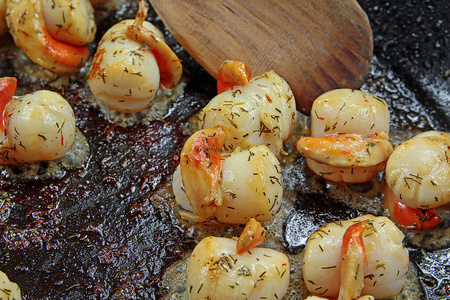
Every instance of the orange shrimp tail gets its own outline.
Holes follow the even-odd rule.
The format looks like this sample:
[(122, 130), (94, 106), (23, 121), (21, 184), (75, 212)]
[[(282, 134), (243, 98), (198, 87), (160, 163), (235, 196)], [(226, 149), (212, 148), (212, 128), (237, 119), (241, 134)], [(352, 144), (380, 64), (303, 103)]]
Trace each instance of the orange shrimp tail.
[(160, 84), (164, 87), (169, 89), (170, 88), (177, 84), (179, 80), (179, 78), (174, 79), (173, 74), (173, 65), (181, 63), (183, 61), (180, 59), (169, 59), (156, 49), (152, 49), (152, 52), (155, 58), (158, 65), (160, 76)]
[(127, 36), (131, 39), (143, 44), (147, 45), (153, 54), (157, 62), (160, 75), (160, 85), (168, 89), (177, 85), (181, 78), (182, 74), (182, 67), (181, 62), (182, 62), (172, 50), (165, 42), (165, 41), (156, 36), (152, 31), (143, 26), (129, 25), (127, 32)]
[(251, 78), (251, 71), (249, 67), (245, 63), (237, 61), (227, 60), (222, 63), (222, 64), (219, 70), (217, 80), (217, 93), (219, 94), (223, 92), (231, 89), (235, 86), (244, 86), (248, 84)]
[(392, 191), (386, 183), (384, 186), (384, 196), (385, 205), (388, 210), (391, 217), (400, 227), (413, 232), (417, 232), (431, 229), (436, 227), (443, 221), (442, 217), (436, 209), (429, 209), (413, 208), (405, 204), (399, 199), (394, 195)]
[(51, 57), (59, 64), (70, 67), (79, 67), (83, 65), (86, 61), (90, 54), (87, 46), (76, 46), (60, 42), (56, 40), (43, 28), (42, 42), (44, 51), (47, 55)]
[(192, 149), (194, 164), (197, 169), (202, 169), (207, 174), (208, 174), (211, 181), (213, 183), (211, 192), (213, 195), (216, 191), (214, 190), (219, 186), (221, 178), (220, 174), (222, 167), (222, 162), (221, 149), (223, 145), (223, 140), (219, 138), (220, 134), (213, 133), (212, 135), (200, 135), (196, 137), (192, 145)]
[(440, 224), (442, 220), (442, 218), (436, 209), (426, 209), (412, 208), (406, 205), (401, 202), (396, 198), (396, 202), (394, 205), (394, 218), (399, 225), (404, 228), (411, 231), (419, 231), (432, 229)]
[(237, 246), (236, 250), (238, 255), (240, 255), (246, 252), (263, 243), (265, 238), (265, 230), (257, 220), (253, 218), (250, 218), (240, 236), (237, 242)]
[[(347, 229), (343, 237), (343, 242), (341, 250), (341, 257), (347, 256), (351, 251), (357, 251), (361, 253), (365, 253), (365, 247), (363, 239), (363, 233), (367, 225), (367, 220), (359, 222), (352, 225)], [(366, 260), (365, 254), (364, 256), (365, 260)]]
[(134, 24), (128, 27), (127, 34), (128, 38), (147, 45), (153, 54), (158, 65), (160, 76), (160, 86), (169, 89), (177, 85), (181, 78), (182, 74), (182, 68), (181, 61), (169, 46), (165, 42), (164, 40), (160, 38), (152, 31), (147, 28), (143, 25), (148, 11), (145, 5), (145, 1), (141, 0), (139, 2), (139, 9)]
[(367, 228), (368, 220), (363, 221), (352, 225), (344, 233), (341, 251), (341, 258), (342, 262), (341, 269), (341, 280), (338, 300), (347, 300), (354, 299), (359, 297), (364, 286), (364, 270), (367, 263), (366, 251), (363, 236), (364, 231)]
[(426, 209), (412, 208), (408, 206), (403, 203), (397, 198), (395, 198), (394, 208), (393, 213), (393, 217), (396, 221), (401, 227), (411, 231), (417, 231), (428, 230), (433, 228), (439, 225), (442, 220), (442, 218), (436, 209)]
[(0, 130), (4, 131), (6, 120), (5, 111), (6, 107), (11, 100), (17, 88), (17, 79), (13, 77), (3, 77), (5, 78), (0, 78)]
[(217, 127), (200, 130), (193, 134), (186, 142), (181, 153), (180, 160), (181, 174), (186, 194), (190, 196), (190, 202), (196, 214), (203, 218), (211, 217), (214, 213), (216, 206), (221, 206), (223, 200), (220, 186), (222, 178), (222, 169), (223, 165), (221, 153), (223, 145), (228, 136), (226, 129), (220, 126), (215, 126)]
[(137, 27), (142, 26), (144, 21), (145, 21), (148, 11), (147, 7), (145, 5), (145, 0), (139, 0), (139, 8), (137, 14), (136, 13), (135, 24), (133, 24)]

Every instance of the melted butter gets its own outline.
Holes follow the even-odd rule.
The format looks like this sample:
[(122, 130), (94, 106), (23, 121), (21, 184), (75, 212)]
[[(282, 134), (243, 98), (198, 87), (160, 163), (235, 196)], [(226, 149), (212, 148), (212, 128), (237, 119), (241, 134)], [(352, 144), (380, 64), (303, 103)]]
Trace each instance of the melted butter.
[(25, 78), (34, 82), (38, 81), (41, 82), (46, 83), (60, 80), (64, 81), (60, 84), (65, 86), (68, 82), (68, 78), (63, 76), (59, 76), (45, 69), (37, 64), (33, 63), (30, 58), (28, 58), (22, 49), (18, 49), (14, 51), (16, 52), (16, 57), (14, 61), (14, 68), (18, 71), (19, 79)]

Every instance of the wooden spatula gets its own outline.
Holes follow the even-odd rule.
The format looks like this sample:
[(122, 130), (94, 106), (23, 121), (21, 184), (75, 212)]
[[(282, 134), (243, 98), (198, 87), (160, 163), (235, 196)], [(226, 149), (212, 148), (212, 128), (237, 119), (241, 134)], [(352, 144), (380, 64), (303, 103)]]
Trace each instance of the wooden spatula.
[(178, 0), (150, 0), (151, 4), (169, 30), (190, 55), (212, 75), (216, 77), (221, 63), (227, 59), (244, 61), (256, 76), (273, 69), (288, 82), (294, 92), (297, 103), (297, 109), (303, 113), (310, 114), (311, 105), (316, 97), (329, 90), (342, 87), (357, 89), (363, 84), (370, 68), (373, 46), (373, 36), (367, 16), (355, 0)]

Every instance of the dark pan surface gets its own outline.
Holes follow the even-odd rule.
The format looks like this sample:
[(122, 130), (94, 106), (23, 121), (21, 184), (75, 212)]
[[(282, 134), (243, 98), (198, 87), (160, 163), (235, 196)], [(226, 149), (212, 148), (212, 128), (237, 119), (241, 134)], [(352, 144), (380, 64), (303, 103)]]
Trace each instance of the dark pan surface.
[[(58, 81), (36, 79), (25, 74), (15, 63), (19, 57), (12, 46), (0, 46), (0, 72), (2, 76), (18, 76), (21, 93), (44, 88), (60, 92), (73, 106), (77, 119), (77, 126), (88, 139), (92, 154), (86, 168), (68, 171), (63, 178), (28, 181), (8, 179), (5, 173), (0, 173), (0, 269), (20, 285), (24, 299), (160, 299), (174, 291), (162, 279), (167, 270), (180, 261), (192, 250), (200, 236), (189, 225), (180, 221), (174, 213), (171, 189), (171, 176), (177, 165), (181, 148), (189, 133), (189, 120), (215, 95), (215, 81), (180, 48), (153, 12), (147, 19), (163, 30), (171, 47), (175, 49), (189, 78), (184, 94), (171, 104), (161, 120), (123, 128), (107, 120), (103, 112), (88, 101), (91, 97), (83, 72), (61, 85)], [(399, 140), (413, 130), (450, 130), (449, 42), (448, 1), (384, 1), (360, 0), (373, 26), (375, 46), (373, 66), (363, 89), (386, 99), (391, 107), (392, 132), (398, 132)], [(384, 214), (380, 202), (380, 178), (365, 185), (336, 186), (328, 184), (305, 169), (303, 159), (294, 152), (283, 161), (286, 196), (290, 199), (289, 210), (273, 232), (283, 251), (293, 256), (300, 254), (310, 233), (327, 222), (369, 213)], [(421, 236), (419, 243), (407, 235), (413, 272), (418, 276), (412, 280), (420, 299), (448, 299), (450, 292), (450, 265), (449, 236), (431, 236)], [(108, 28), (119, 20), (134, 17), (138, 5), (126, 1), (115, 14), (100, 9), (96, 14), (100, 21), (97, 41)], [(440, 229), (444, 234), (448, 232), (448, 219)], [(238, 230), (229, 227), (224, 233), (231, 236)], [(367, 199), (375, 203), (368, 206), (359, 203)], [(12, 40), (6, 38), (5, 45)]]

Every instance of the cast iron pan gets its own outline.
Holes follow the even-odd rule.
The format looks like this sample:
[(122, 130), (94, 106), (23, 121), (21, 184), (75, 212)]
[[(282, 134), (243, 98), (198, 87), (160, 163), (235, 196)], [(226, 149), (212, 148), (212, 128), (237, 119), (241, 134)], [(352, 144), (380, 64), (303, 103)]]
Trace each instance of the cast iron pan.
[[(77, 118), (77, 126), (89, 141), (91, 156), (84, 169), (68, 170), (61, 179), (23, 180), (10, 178), (3, 170), (0, 174), (0, 269), (20, 286), (24, 299), (159, 299), (183, 292), (182, 284), (172, 284), (166, 279), (175, 266), (180, 265), (201, 237), (203, 228), (183, 222), (176, 215), (171, 187), (171, 176), (178, 164), (181, 148), (189, 133), (189, 120), (215, 95), (215, 81), (184, 52), (152, 11), (147, 18), (164, 31), (169, 44), (181, 58), (188, 79), (184, 94), (171, 103), (169, 108), (159, 120), (123, 128), (108, 120), (103, 112), (90, 102), (91, 96), (85, 79), (89, 68), (67, 81), (29, 76), (17, 62), (20, 56), (7, 36), (3, 38), (0, 53), (1, 76), (18, 76), (20, 93), (48, 89), (58, 91), (72, 104)], [(448, 1), (384, 1), (360, 0), (361, 5), (368, 15), (374, 32), (374, 56), (372, 68), (363, 89), (386, 99), (391, 107), (392, 130), (399, 140), (418, 130), (437, 130), (450, 131), (449, 38)], [(330, 185), (305, 169), (303, 158), (293, 152), (283, 160), (285, 185), (288, 208), (272, 227), (273, 239), (281, 250), (293, 257), (300, 255), (310, 233), (327, 222), (354, 217), (366, 213), (383, 214), (380, 191), (381, 176), (365, 185)], [(440, 234), (422, 234), (418, 237), (407, 234), (405, 241), (410, 249), (411, 267), (411, 285), (420, 299), (448, 299), (450, 292), (450, 259), (448, 225), (448, 219), (439, 229)], [(100, 20), (97, 41), (111, 25), (125, 18), (134, 18), (138, 3), (124, 2), (115, 13), (99, 9), (96, 16)], [(223, 235), (234, 235), (239, 229), (228, 227), (216, 230)], [(293, 276), (300, 276), (301, 269), (292, 268)], [(288, 298), (299, 299), (291, 289)], [(43, 173), (48, 166), (44, 163), (40, 167)]]

